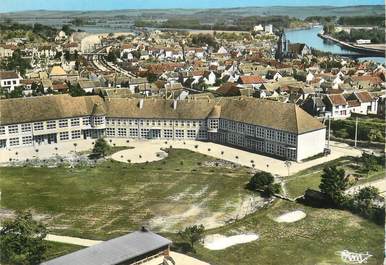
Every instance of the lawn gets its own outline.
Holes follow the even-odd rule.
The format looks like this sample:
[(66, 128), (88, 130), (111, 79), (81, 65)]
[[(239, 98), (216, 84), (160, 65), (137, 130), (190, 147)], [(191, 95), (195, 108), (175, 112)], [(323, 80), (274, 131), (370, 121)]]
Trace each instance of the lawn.
[(13, 167), (1, 168), (0, 186), (2, 191), (2, 207), (10, 210), (29, 209), (41, 216), (48, 225), (52, 234), (76, 236), (94, 239), (105, 239), (136, 230), (142, 225), (147, 225), (156, 231), (177, 231), (186, 225), (201, 220), (211, 222), (215, 220), (224, 221), (228, 218), (227, 214), (237, 214), (243, 200), (249, 200), (258, 196), (244, 189), (244, 185), (249, 179), (251, 174), (248, 169), (242, 167), (208, 166), (203, 162), (215, 160), (213, 158), (186, 150), (172, 149), (167, 158), (161, 161), (144, 164), (126, 164), (108, 160), (94, 167), (86, 166), (71, 168), (62, 167), (54, 168)]
[[(329, 265), (336, 265), (345, 264), (336, 253), (337, 251), (348, 250), (354, 252), (364, 252), (368, 251), (372, 256), (367, 264), (372, 265), (380, 264), (383, 260), (384, 233), (383, 228), (346, 211), (330, 209), (320, 209), (308, 207), (300, 204), (280, 200), (275, 202), (273, 206), (257, 212), (235, 223), (216, 229), (206, 231), (206, 234), (216, 234), (231, 235), (254, 232), (260, 237), (257, 241), (233, 246), (227, 249), (214, 251), (204, 248), (203, 245), (197, 245), (195, 254), (190, 254), (213, 265), (229, 265), (233, 264), (244, 265), (275, 265), (279, 264), (294, 265), (308, 264)], [(273, 219), (279, 215), (292, 210), (301, 210), (308, 214), (306, 218), (294, 223), (276, 223)], [(181, 242), (179, 237), (174, 235), (168, 235), (175, 240), (177, 248)]]
[(343, 167), (347, 175), (348, 174), (353, 174), (361, 177), (355, 184), (361, 184), (379, 179), (384, 177), (384, 173), (385, 167), (379, 166), (378, 165), (377, 169), (368, 173), (364, 173), (362, 169), (361, 164), (357, 165), (355, 158), (351, 157), (343, 157), (333, 161), (313, 167), (297, 173), (289, 177), (286, 182), (286, 188), (289, 196), (295, 198), (303, 195), (308, 188), (312, 189), (319, 190), (319, 186), (324, 167), (332, 165), (335, 165), (339, 167)]
[(56, 257), (62, 256), (81, 249), (85, 247), (69, 244), (60, 243), (54, 242), (46, 241), (46, 243), (48, 247), (47, 251), (45, 255), (45, 260), (50, 260)]

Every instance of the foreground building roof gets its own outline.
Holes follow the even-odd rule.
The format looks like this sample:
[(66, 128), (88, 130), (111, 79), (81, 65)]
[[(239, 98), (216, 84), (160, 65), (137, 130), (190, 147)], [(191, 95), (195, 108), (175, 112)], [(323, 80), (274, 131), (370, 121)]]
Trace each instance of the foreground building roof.
[(293, 103), (283, 103), (269, 100), (246, 97), (235, 97), (206, 99), (168, 100), (157, 98), (148, 99), (126, 98), (111, 98), (104, 100), (98, 96), (72, 97), (68, 95), (57, 95), (55, 96), (48, 96), (2, 100), (0, 102), (0, 125), (67, 118), (96, 115), (104, 115), (111, 118), (160, 119), (198, 119), (217, 118), (231, 120), (299, 134), (324, 128), (324, 125)]
[(173, 242), (152, 232), (148, 231), (137, 231), (132, 233), (107, 241), (98, 244), (72, 253), (43, 263), (41, 265), (68, 265), (72, 264), (81, 265), (104, 265), (127, 264), (143, 259), (146, 254), (166, 248)]

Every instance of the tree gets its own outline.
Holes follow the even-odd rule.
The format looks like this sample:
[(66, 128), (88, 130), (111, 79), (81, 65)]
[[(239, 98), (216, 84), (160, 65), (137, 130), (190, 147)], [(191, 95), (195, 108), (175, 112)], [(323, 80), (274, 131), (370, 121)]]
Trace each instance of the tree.
[(362, 154), (361, 160), (363, 167), (362, 167), (364, 171), (368, 174), (370, 171), (375, 170), (376, 170), (378, 162), (378, 160), (376, 156), (374, 155), (368, 154), (364, 152)]
[(203, 237), (203, 235), (205, 228), (202, 224), (198, 225), (195, 225), (187, 227), (182, 231), (181, 231), (178, 233), (181, 238), (189, 242), (189, 243), (191, 247), (193, 251), (194, 249), (194, 244), (201, 241)]
[(345, 177), (345, 173), (344, 169), (340, 168), (339, 169), (335, 166), (331, 166), (323, 168), (323, 173), (321, 177), (321, 182), (319, 186), (321, 192), (325, 194), (331, 201), (340, 206), (344, 199), (344, 193), (343, 193), (347, 186), (347, 180)]
[(380, 141), (378, 140), (382, 141), (383, 137), (381, 131), (377, 129), (370, 129), (369, 133), (368, 134), (368, 138), (370, 142), (371, 142)]
[(149, 83), (153, 83), (157, 81), (158, 79), (157, 75), (152, 73), (149, 73), (147, 76), (147, 80)]
[(97, 157), (105, 157), (110, 149), (110, 147), (104, 138), (99, 138), (95, 143), (94, 147), (92, 151), (93, 155), (94, 155)]
[(69, 88), (69, 94), (74, 97), (82, 96), (86, 95), (86, 92), (81, 88), (79, 84), (75, 85), (75, 86), (70, 84), (69, 81), (67, 84)]
[(268, 197), (269, 197), (280, 191), (280, 185), (276, 183), (274, 183), (274, 178), (271, 173), (265, 172), (259, 172), (252, 176), (252, 177), (247, 185), (247, 187), (251, 190), (262, 190), (262, 195)]
[(355, 200), (357, 204), (360, 209), (365, 210), (366, 210), (372, 207), (373, 202), (377, 197), (379, 193), (379, 190), (376, 188), (372, 186), (368, 186), (363, 188), (362, 187), (359, 192), (354, 195), (354, 202)]
[(47, 231), (44, 225), (32, 219), (32, 214), (29, 212), (18, 212), (15, 219), (6, 221), (3, 223), (3, 227), (0, 231), (0, 246), (1, 252), (0, 259), (2, 263), (18, 265), (31, 265), (40, 264), (44, 257), (47, 247), (46, 243), (43, 239), (46, 237)]

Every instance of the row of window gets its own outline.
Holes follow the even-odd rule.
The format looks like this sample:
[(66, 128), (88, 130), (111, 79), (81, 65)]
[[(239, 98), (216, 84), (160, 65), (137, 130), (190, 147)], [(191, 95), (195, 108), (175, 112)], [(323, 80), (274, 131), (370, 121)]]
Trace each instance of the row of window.
[[(90, 125), (91, 119), (90, 121), (90, 117), (84, 117), (82, 118), (76, 118), (56, 120), (51, 120), (46, 122), (46, 129), (66, 128), (67, 127), (71, 126), (72, 127), (76, 127), (80, 126), (81, 122), (81, 120), (83, 125)], [(15, 134), (20, 132), (24, 133), (25, 132), (31, 132), (33, 127), (34, 132), (35, 131), (44, 130), (44, 123), (42, 122), (37, 122), (33, 123), (27, 123), (19, 125), (9, 125), (8, 128), (8, 133), (11, 134)], [(104, 121), (103, 117), (95, 117), (94, 120), (94, 124), (99, 125), (104, 123)], [(0, 135), (6, 133), (6, 129), (5, 126), (0, 126)]]
[(236, 132), (240, 134), (244, 134), (253, 137), (259, 138), (266, 139), (279, 142), (294, 145), (296, 144), (296, 135), (288, 133), (281, 131), (265, 128), (253, 125), (240, 123), (239, 122), (224, 120), (220, 120), (220, 129)]
[(173, 126), (173, 122), (175, 127), (182, 126), (192, 127), (201, 126), (206, 126), (206, 121), (204, 120), (166, 120), (144, 119), (122, 119), (110, 118), (106, 118), (106, 124), (109, 125), (136, 125), (159, 126)]
[(142, 129), (134, 128), (106, 128), (106, 136), (108, 137), (139, 138), (137, 137), (144, 138), (159, 138), (172, 139), (173, 137), (177, 139), (197, 139), (195, 138), (203, 139), (207, 139), (207, 132), (204, 130), (186, 130), (178, 129), (174, 130), (174, 134), (172, 129), (156, 129), (140, 128)]
[(268, 142), (253, 139), (249, 138), (244, 138), (244, 136), (239, 134), (233, 133), (223, 134), (225, 133), (219, 133), (219, 143), (227, 143), (233, 145), (244, 147), (250, 150), (260, 152), (264, 152), (295, 160), (296, 160), (296, 149), (288, 148), (286, 146), (272, 142)]

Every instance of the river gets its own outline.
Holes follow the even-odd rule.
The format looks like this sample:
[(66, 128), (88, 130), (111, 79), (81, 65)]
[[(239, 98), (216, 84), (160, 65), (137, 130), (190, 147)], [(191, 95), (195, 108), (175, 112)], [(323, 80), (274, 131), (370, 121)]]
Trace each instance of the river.
[[(345, 53), (349, 54), (354, 52), (343, 48), (333, 42), (324, 40), (316, 35), (323, 29), (320, 27), (313, 27), (313, 28), (297, 30), (287, 30), (286, 33), (287, 39), (292, 43), (306, 43), (310, 47), (323, 51), (328, 52), (341, 54)], [(358, 59), (361, 61), (368, 60), (372, 60), (378, 63), (385, 64), (385, 57), (363, 57)]]

